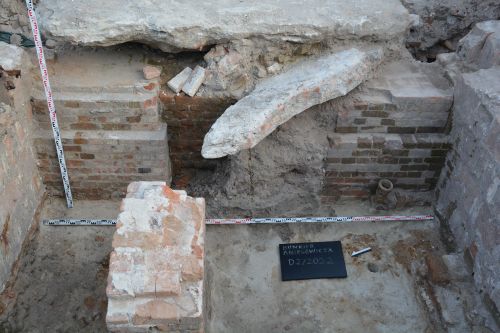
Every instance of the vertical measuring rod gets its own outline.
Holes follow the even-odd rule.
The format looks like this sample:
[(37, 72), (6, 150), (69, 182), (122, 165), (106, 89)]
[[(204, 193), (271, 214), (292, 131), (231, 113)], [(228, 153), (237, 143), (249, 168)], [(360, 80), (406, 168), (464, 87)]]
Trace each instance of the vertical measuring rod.
[(26, 0), (27, 9), (32, 31), (37, 55), (47, 102), (52, 130), (54, 138), (58, 161), (62, 178), (68, 209), (73, 207), (73, 201), (66, 164), (65, 160), (60, 131), (57, 119), (56, 111), (49, 80), (48, 72), (44, 55), (40, 34), (39, 27), (35, 14), (32, 0)]

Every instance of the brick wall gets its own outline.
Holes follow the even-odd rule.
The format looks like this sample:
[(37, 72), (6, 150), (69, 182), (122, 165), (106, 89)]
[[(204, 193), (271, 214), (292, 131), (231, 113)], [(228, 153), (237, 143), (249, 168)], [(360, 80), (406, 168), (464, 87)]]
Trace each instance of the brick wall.
[(111, 255), (107, 291), (109, 301), (106, 319), (109, 330), (115, 332), (203, 332), (203, 302), (205, 210), (205, 203), (203, 198), (191, 198), (183, 191), (173, 191), (163, 182), (135, 182), (128, 187), (127, 197), (123, 200), (115, 234), (113, 238), (113, 251)]
[[(167, 134), (167, 125), (160, 122), (158, 91), (159, 84), (156, 80), (136, 82), (133, 86), (98, 87), (99, 89), (77, 89), (70, 87), (56, 87), (55, 101), (72, 191), (75, 198), (90, 199), (113, 198), (123, 197), (127, 186), (131, 181), (146, 180), (162, 180), (170, 182), (170, 165)], [(34, 136), (39, 169), (43, 177), (43, 182), (51, 193), (58, 195), (64, 194), (45, 100), (39, 91), (32, 100), (34, 125), (37, 129)]]
[(183, 94), (177, 96), (169, 91), (160, 91), (160, 99), (163, 104), (163, 119), (168, 124), (169, 132), (169, 145), (173, 171), (173, 177), (179, 181), (191, 169), (213, 169), (218, 161), (204, 159), (201, 155), (201, 149), (205, 135), (215, 121), (235, 100), (222, 98), (190, 97)]
[(444, 230), (449, 230), (454, 235), (458, 251), (463, 251), (472, 263), (476, 285), (492, 308), (496, 307), (496, 316), (500, 307), (500, 218), (500, 67), (493, 68), (463, 75), (457, 81), (455, 95), (453, 125), (450, 137), (454, 147), (448, 156), (437, 189), (438, 197), (436, 208), (438, 217)]
[(330, 136), (331, 147), (328, 153), (325, 183), (323, 198), (326, 202), (331, 202), (343, 197), (367, 197), (375, 190), (377, 182), (382, 178), (390, 179), (397, 188), (416, 190), (429, 190), (434, 188), (441, 171), (449, 147), (447, 135), (441, 134), (335, 134)]
[(447, 132), (453, 98), (451, 89), (445, 83), (439, 84), (441, 78), (438, 70), (429, 74), (425, 64), (403, 62), (386, 65), (376, 78), (368, 81), (352, 92), (343, 102), (331, 106), (331, 112), (337, 112), (337, 119), (333, 133), (328, 136), (330, 145), (325, 165), (326, 173), (322, 195), (323, 203), (331, 203), (343, 197), (367, 198), (376, 188), (377, 182), (382, 178), (388, 178), (399, 188), (419, 191), (434, 189), (449, 148)]
[[(6, 282), (13, 272), (12, 268), (20, 253), (25, 240), (36, 225), (36, 215), (45, 191), (36, 167), (35, 157), (32, 147), (32, 137), (31, 114), (29, 99), (29, 93), (31, 86), (31, 81), (29, 73), (30, 62), (23, 50), (0, 42), (0, 292), (4, 289)], [(3, 65), (4, 61), (8, 64), (11, 59), (18, 63), (14, 68)]]

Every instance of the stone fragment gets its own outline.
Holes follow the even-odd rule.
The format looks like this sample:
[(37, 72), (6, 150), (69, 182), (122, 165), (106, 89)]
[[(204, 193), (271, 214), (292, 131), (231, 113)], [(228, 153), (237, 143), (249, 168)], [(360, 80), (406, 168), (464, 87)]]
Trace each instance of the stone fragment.
[(446, 284), (450, 282), (450, 279), (447, 267), (443, 261), (442, 258), (432, 254), (429, 254), (425, 259), (428, 270), (428, 276), (431, 282), (437, 284)]
[(45, 46), (49, 49), (53, 49), (55, 48), (57, 44), (55, 40), (51, 39), (47, 39), (45, 43)]
[(106, 292), (108, 297), (108, 310), (106, 320), (110, 332), (147, 332), (154, 328), (156, 332), (181, 332), (201, 331), (203, 327), (203, 313), (202, 309), (204, 260), (204, 199), (188, 197), (185, 191), (173, 191), (163, 182), (134, 182), (129, 185), (127, 196), (122, 202), (121, 211), (117, 223), (117, 229), (113, 238), (113, 251), (110, 258), (110, 268)]
[(12, 34), (10, 37), (10, 42), (12, 45), (21, 46), (22, 41), (22, 37), (20, 35), (16, 34)]
[(217, 158), (234, 154), (243, 149), (252, 148), (279, 126), (291, 118), (312, 106), (346, 94), (368, 78), (381, 61), (383, 52), (379, 49), (373, 49), (366, 51), (354, 48), (304, 61), (294, 65), (281, 74), (262, 80), (251, 93), (226, 110), (222, 116), (216, 121), (204, 139), (202, 154), (204, 158)]
[(477, 23), (471, 31), (463, 38), (459, 41), (457, 53), (460, 59), (468, 63), (476, 65), (479, 68), (485, 69), (500, 64), (500, 20), (494, 21), (486, 21)]
[(143, 70), (144, 78), (148, 80), (155, 79), (153, 78), (158, 78), (161, 74), (161, 69), (160, 67), (147, 65), (148, 66), (144, 66)]
[(184, 69), (167, 83), (168, 87), (173, 91), (178, 94), (182, 89), (184, 85), (189, 78), (192, 72), (192, 68), (187, 67)]
[(22, 48), (2, 42), (0, 42), (0, 69), (4, 70), (10, 74), (16, 74), (16, 75), (21, 73), (21, 68), (24, 68), (23, 64), (26, 59), (25, 57), (25, 53)]
[(202, 84), (205, 79), (205, 69), (199, 66), (196, 66), (187, 80), (184, 85), (182, 89), (186, 94), (192, 97), (194, 96)]
[(351, 1), (339, 0), (309, 0), (306, 6), (301, 2), (285, 0), (250, 2), (235, 0), (215, 0), (207, 2), (201, 2), (197, 0), (185, 0), (181, 2), (172, 0), (157, 0), (124, 2), (119, 0), (88, 0), (83, 3), (76, 3), (65, 0), (45, 0), (38, 3), (37, 10), (43, 30), (51, 38), (87, 45), (100, 45), (104, 46), (124, 43), (128, 41), (140, 41), (168, 52), (187, 50), (199, 50), (208, 45), (218, 44), (232, 40), (256, 37), (281, 43), (289, 41), (299, 43), (312, 43), (328, 39), (353, 39), (368, 38), (372, 40), (390, 40), (403, 35), (410, 22), (408, 13), (398, 0), (355, 0)]
[(270, 66), (266, 68), (267, 72), (271, 74), (275, 74), (279, 72), (282, 68), (282, 67), (279, 63), (275, 63)]

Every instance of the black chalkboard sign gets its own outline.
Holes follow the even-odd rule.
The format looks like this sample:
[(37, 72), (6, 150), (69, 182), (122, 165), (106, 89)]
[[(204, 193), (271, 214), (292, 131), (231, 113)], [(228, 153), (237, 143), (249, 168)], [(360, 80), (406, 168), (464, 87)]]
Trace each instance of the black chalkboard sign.
[(283, 244), (279, 245), (282, 281), (326, 278), (347, 278), (346, 268), (342, 250), (342, 246), (340, 241), (331, 241), (329, 242), (317, 242), (305, 243)]

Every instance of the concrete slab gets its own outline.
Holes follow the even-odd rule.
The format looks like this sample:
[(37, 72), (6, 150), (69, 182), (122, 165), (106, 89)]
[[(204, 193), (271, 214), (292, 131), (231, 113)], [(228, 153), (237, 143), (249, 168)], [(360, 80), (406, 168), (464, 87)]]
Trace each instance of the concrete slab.
[(208, 2), (200, 2), (196, 0), (186, 0), (181, 2), (172, 0), (154, 0), (135, 2), (89, 0), (84, 2), (69, 2), (65, 0), (41, 0), (37, 9), (44, 32), (56, 39), (87, 45), (110, 45), (133, 41), (148, 43), (165, 51), (198, 50), (205, 46), (231, 40), (249, 38), (256, 36), (274, 41), (313, 42), (334, 38), (343, 39), (353, 39), (368, 38), (378, 40), (387, 40), (403, 34), (410, 22), (408, 13), (398, 0), (354, 0), (350, 1), (334, 0), (309, 0), (306, 6), (303, 1), (275, 0), (244, 2), (237, 0), (216, 0)]

